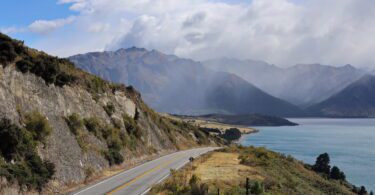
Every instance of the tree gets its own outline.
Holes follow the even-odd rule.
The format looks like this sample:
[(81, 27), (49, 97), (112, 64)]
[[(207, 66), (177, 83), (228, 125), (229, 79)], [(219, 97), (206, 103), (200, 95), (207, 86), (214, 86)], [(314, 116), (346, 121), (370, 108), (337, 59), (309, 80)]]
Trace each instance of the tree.
[(373, 190), (372, 192), (371, 190), (370, 195), (374, 195)]
[(345, 181), (346, 177), (344, 173), (344, 172), (341, 171), (337, 166), (333, 166), (330, 173), (330, 178), (332, 179)]
[(263, 185), (257, 181), (256, 181), (253, 186), (252, 186), (250, 190), (252, 194), (259, 195), (263, 193)]
[(229, 128), (231, 129), (227, 129), (223, 135), (220, 136), (229, 141), (239, 140), (237, 139), (241, 138), (241, 133), (239, 129), (235, 128)]
[(312, 169), (316, 172), (321, 173), (325, 173), (323, 174), (329, 175), (330, 173), (330, 164), (329, 166), (330, 160), (329, 155), (326, 153), (322, 153), (324, 154), (321, 154), (317, 157), (316, 162), (313, 166)]
[(367, 193), (366, 188), (363, 186), (361, 186), (359, 191), (358, 194), (361, 195), (366, 195)]

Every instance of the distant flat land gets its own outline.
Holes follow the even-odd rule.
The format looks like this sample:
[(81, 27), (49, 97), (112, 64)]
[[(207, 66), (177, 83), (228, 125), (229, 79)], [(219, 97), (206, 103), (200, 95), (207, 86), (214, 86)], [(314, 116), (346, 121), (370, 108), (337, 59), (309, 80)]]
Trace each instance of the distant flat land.
[(228, 129), (232, 128), (236, 128), (240, 130), (242, 134), (247, 134), (254, 133), (258, 132), (258, 130), (253, 128), (242, 125), (229, 124), (219, 123), (221, 122), (216, 122), (197, 117), (191, 118), (193, 117), (185, 117), (173, 115), (165, 114), (163, 114), (164, 116), (177, 120), (183, 121), (193, 125), (205, 128), (209, 128), (218, 129), (223, 132)]

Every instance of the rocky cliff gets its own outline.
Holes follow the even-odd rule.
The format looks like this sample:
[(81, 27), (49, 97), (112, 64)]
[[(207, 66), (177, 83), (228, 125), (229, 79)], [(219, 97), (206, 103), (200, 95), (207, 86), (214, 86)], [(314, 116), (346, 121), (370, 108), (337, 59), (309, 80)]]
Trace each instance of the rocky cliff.
[[(113, 165), (123, 165), (150, 155), (203, 145), (216, 145), (221, 141), (217, 138), (211, 137), (198, 129), (185, 123), (177, 122), (160, 116), (144, 104), (139, 93), (132, 88), (107, 82), (76, 68), (66, 60), (53, 57), (46, 54), (26, 47), (20, 42), (1, 34), (0, 39), (0, 118), (10, 120), (11, 125), (0, 125), (0, 150), (0, 168), (1, 188), (5, 189), (4, 178), (10, 183), (20, 183), (21, 188), (28, 191), (36, 187), (43, 187), (38, 190), (60, 192), (72, 184), (82, 182), (92, 175), (108, 168)], [(28, 180), (24, 181), (13, 166), (20, 164), (17, 168), (23, 173), (29, 173), (33, 177), (42, 175), (35, 172), (26, 152), (21, 153), (25, 149), (14, 143), (18, 142), (31, 147), (35, 145), (35, 158), (54, 164), (53, 176), (47, 182), (34, 184)], [(38, 136), (19, 136), (21, 131), (26, 135), (38, 135), (46, 125), (52, 130), (44, 135), (45, 139), (37, 139)], [(6, 141), (11, 143), (4, 147)], [(8, 136), (12, 140), (4, 140)], [(36, 144), (25, 144), (31, 142)], [(28, 124), (38, 124), (33, 126)], [(14, 137), (15, 142), (11, 142)]]

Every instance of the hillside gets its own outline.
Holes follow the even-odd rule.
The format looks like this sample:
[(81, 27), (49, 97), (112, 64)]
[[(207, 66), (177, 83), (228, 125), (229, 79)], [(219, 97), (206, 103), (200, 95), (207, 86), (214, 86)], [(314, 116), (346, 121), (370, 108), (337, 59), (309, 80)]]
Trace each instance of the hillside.
[(247, 60), (242, 60), (227, 58), (220, 59), (216, 59), (203, 62), (205, 66), (211, 69), (219, 71), (224, 71), (236, 74), (260, 88), (266, 92), (274, 96), (285, 100), (299, 106), (305, 107), (322, 101), (341, 90), (364, 75), (365, 72), (350, 65), (335, 67), (327, 65), (313, 64), (302, 64), (293, 66), (286, 68), (281, 68), (261, 61)]
[(50, 56), (42, 52), (27, 47), (21, 42), (0, 34), (0, 179), (0, 193), (17, 193), (17, 185), (26, 191), (43, 191), (47, 193), (60, 193), (77, 184), (88, 181), (93, 177), (99, 176), (103, 171), (128, 166), (171, 151), (205, 145), (220, 145), (223, 140), (211, 136), (200, 130), (186, 123), (175, 121), (161, 116), (149, 108), (142, 100), (140, 95), (134, 88), (112, 83), (78, 69), (68, 60)]
[(70, 57), (71, 60), (79, 67), (92, 73), (109, 80), (134, 86), (139, 89), (145, 101), (158, 111), (179, 114), (193, 114), (195, 115), (213, 113), (229, 113), (240, 114), (258, 113), (282, 116), (292, 116), (301, 115), (302, 111), (297, 107), (277, 98), (273, 97), (236, 75), (223, 72), (218, 72), (207, 69), (201, 63), (171, 55), (164, 54), (155, 50), (149, 51), (144, 49), (132, 47), (134, 48), (122, 49), (112, 52), (99, 52), (83, 54)]
[(318, 104), (312, 106), (308, 108), (309, 112), (310, 112), (314, 115), (320, 116), (335, 117), (375, 117), (375, 76), (366, 75), (350, 85), (341, 91), (324, 101)]
[(264, 148), (244, 147), (240, 147), (227, 148), (213, 152), (194, 160), (191, 164), (178, 171), (172, 170), (171, 177), (164, 182), (153, 187), (150, 194), (208, 194), (218, 194), (218, 189), (221, 194), (246, 194), (246, 178), (249, 178), (249, 186), (251, 194), (259, 194), (280, 195), (289, 194), (320, 195), (330, 194), (351, 195), (357, 194), (352, 192), (353, 186), (346, 181), (341, 181), (333, 179), (327, 179), (323, 176), (313, 171), (311, 167), (291, 157), (270, 151)]

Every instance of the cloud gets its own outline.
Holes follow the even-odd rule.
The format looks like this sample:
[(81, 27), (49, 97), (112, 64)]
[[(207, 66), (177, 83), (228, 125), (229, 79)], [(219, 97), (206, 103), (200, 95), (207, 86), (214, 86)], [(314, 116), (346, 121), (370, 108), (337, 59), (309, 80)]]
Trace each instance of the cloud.
[(48, 21), (37, 21), (30, 25), (29, 29), (37, 33), (50, 33), (48, 37), (41, 37), (33, 46), (39, 48), (56, 55), (65, 56), (92, 51), (114, 50), (123, 47), (138, 46), (199, 60), (221, 57), (232, 57), (244, 59), (248, 58), (262, 60), (279, 65), (288, 66), (299, 63), (319, 63), (336, 65), (349, 64), (360, 66), (370, 66), (375, 67), (375, 60), (372, 53), (375, 49), (375, 39), (372, 38), (375, 33), (375, 2), (371, 0), (261, 0), (236, 1), (220, 0), (113, 0), (58, 0), (59, 4), (68, 4), (71, 10), (77, 13), (74, 19), (64, 19)]
[(28, 28), (31, 32), (41, 34), (47, 34), (52, 32), (68, 24), (72, 23), (75, 19), (75, 17), (74, 16), (70, 16), (70, 17), (62, 19), (50, 20), (37, 20), (32, 23), (28, 26)]
[(22, 32), (28, 31), (24, 28), (10, 27), (6, 27), (4, 28), (0, 28), (0, 32), (7, 34), (12, 34)]

